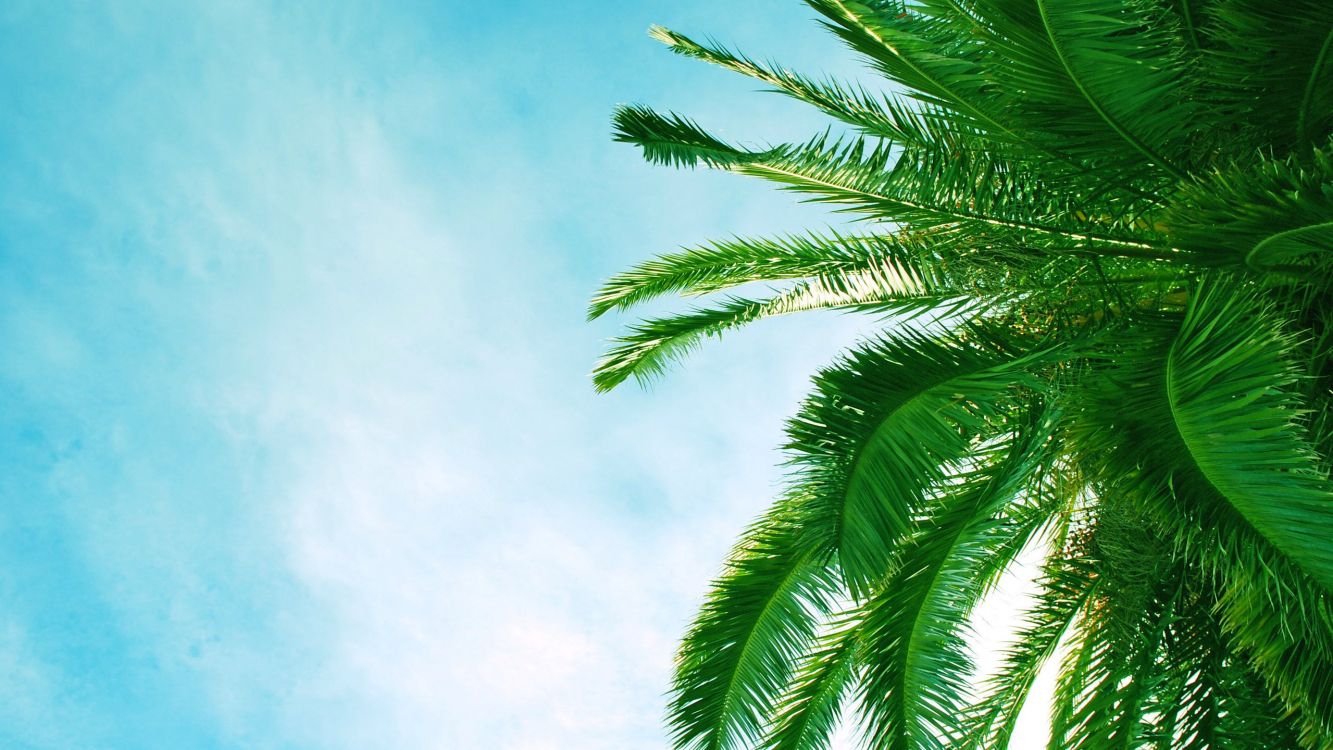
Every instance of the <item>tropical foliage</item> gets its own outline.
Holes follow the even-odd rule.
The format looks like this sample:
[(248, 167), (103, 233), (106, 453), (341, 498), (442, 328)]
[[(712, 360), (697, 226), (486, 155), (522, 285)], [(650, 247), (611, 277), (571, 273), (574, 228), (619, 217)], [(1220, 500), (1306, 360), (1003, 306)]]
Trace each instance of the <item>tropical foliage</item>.
[[(692, 311), (633, 324), (595, 368), (598, 389), (653, 376), (706, 339), (768, 316), (820, 308), (866, 313), (884, 321), (880, 331), (820, 373), (788, 428), (789, 486), (743, 536), (681, 645), (669, 711), (678, 748), (826, 748), (838, 721), (853, 715), (869, 748), (1004, 748), (1042, 665), (1057, 662), (1052, 748), (1333, 748), (1333, 326), (1333, 2), (1307, 0), (806, 0), (828, 27), (887, 81), (882, 89), (802, 75), (658, 27), (651, 33), (674, 51), (754, 78), (831, 116), (837, 126), (805, 142), (745, 148), (721, 140), (687, 118), (632, 105), (616, 112), (616, 134), (657, 164), (718, 169), (763, 178), (855, 217), (861, 223), (797, 236), (729, 240), (661, 256), (612, 278), (591, 303), (593, 317), (668, 294), (704, 299)], [(966, 639), (974, 608), (1026, 548), (1044, 556), (1037, 594), (999, 671), (978, 685)], [(752, 282), (769, 282), (763, 295), (726, 294)]]

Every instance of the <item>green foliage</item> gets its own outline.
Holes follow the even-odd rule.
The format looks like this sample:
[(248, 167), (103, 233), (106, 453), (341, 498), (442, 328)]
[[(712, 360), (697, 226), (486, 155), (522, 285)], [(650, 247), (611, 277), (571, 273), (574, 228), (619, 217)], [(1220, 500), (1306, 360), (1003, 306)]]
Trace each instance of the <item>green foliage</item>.
[(732, 553), (726, 570), (700, 612), (678, 655), (672, 714), (675, 739), (682, 746), (721, 748), (757, 740), (789, 678), (792, 666), (814, 638), (818, 616), (827, 612), (839, 589), (834, 565), (809, 546), (797, 543), (802, 532), (783, 503), (773, 514), (756, 524)]
[[(660, 256), (608, 280), (588, 309), (591, 318), (673, 294), (701, 300), (694, 310), (640, 322), (615, 341), (593, 375), (599, 390), (653, 378), (707, 339), (770, 316), (823, 308), (875, 315), (884, 329), (815, 376), (812, 393), (787, 425), (790, 486), (736, 548), (680, 647), (669, 715), (677, 748), (826, 749), (840, 722), (855, 721), (868, 748), (1006, 748), (1039, 671), (1052, 663), (1060, 672), (1051, 712), (1052, 748), (1188, 750), (1211, 748), (1333, 748), (1333, 136), (1333, 3), (1301, 0), (806, 0), (827, 26), (887, 81), (884, 90), (799, 73), (657, 26), (650, 33), (674, 52), (750, 77), (831, 117), (839, 127), (800, 142), (741, 149), (682, 116), (631, 105), (615, 113), (615, 134), (655, 163), (756, 176), (863, 222), (861, 227), (766, 239), (733, 238)], [(976, 676), (966, 638), (977, 605), (1025, 549), (1045, 557), (1038, 588), (996, 675)], [(758, 283), (768, 291), (737, 297), (737, 288)]]

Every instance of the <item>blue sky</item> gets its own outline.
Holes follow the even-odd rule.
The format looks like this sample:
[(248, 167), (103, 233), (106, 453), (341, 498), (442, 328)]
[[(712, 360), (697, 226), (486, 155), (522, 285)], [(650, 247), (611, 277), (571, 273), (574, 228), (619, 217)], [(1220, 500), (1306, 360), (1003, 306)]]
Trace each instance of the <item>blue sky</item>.
[(765, 504), (778, 475), (772, 446), (811, 369), (852, 334), (849, 320), (791, 321), (736, 336), (654, 390), (595, 397), (585, 374), (616, 322), (583, 323), (584, 302), (601, 278), (646, 255), (731, 232), (772, 232), (824, 221), (820, 212), (741, 179), (655, 170), (609, 139), (610, 108), (630, 100), (686, 110), (739, 138), (804, 136), (822, 123), (750, 83), (670, 55), (643, 34), (652, 21), (718, 36), (813, 67), (842, 64), (839, 51), (796, 2), (418, 3), (3, 3), (0, 12), (0, 459), (0, 746), (16, 748), (660, 748), (661, 703), (674, 641), (737, 530)]
[(617, 321), (583, 322), (585, 300), (603, 277), (647, 255), (730, 233), (768, 234), (828, 223), (822, 211), (736, 177), (655, 169), (609, 138), (609, 113), (616, 103), (641, 102), (687, 112), (734, 139), (801, 138), (824, 126), (816, 116), (727, 73), (672, 56), (643, 34), (650, 22), (721, 39), (812, 72), (852, 70), (849, 59), (797, 1), (527, 2), (8, 2), (0, 5), (0, 623), (0, 746), (8, 748), (428, 748), (629, 750), (665, 746), (660, 717), (674, 643), (737, 532), (766, 504), (780, 475), (774, 445), (811, 372), (857, 334), (858, 321), (830, 316), (772, 322), (707, 349), (655, 389), (594, 396), (586, 373)]

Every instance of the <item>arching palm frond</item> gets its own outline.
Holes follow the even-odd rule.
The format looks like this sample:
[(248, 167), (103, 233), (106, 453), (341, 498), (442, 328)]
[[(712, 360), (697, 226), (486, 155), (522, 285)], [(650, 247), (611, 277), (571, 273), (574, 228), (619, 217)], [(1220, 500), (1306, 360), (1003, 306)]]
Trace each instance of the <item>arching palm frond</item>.
[(868, 734), (875, 748), (941, 748), (968, 696), (967, 681), (972, 667), (962, 639), (968, 616), (985, 589), (986, 577), (980, 574), (1013, 530), (1000, 516), (1003, 507), (1027, 488), (1044, 458), (1051, 424), (1044, 419), (1023, 433), (1006, 437), (973, 454), (974, 466), (964, 470), (938, 491), (937, 509), (917, 524), (917, 530), (902, 544), (885, 580), (868, 604), (864, 630), (862, 695)]
[(835, 569), (819, 551), (799, 542), (803, 529), (780, 507), (753, 527), (734, 551), (680, 648), (672, 694), (671, 709), (673, 735), (678, 747), (723, 750), (755, 742), (762, 734), (768, 718), (787, 683), (793, 662), (806, 648), (839, 592)]
[(1164, 243), (1137, 213), (1138, 204), (1108, 201), (1076, 203), (1066, 192), (1050, 189), (988, 152), (964, 152), (949, 148), (908, 151), (900, 161), (891, 145), (864, 138), (832, 140), (825, 134), (799, 146), (789, 144), (753, 151), (729, 146), (690, 121), (674, 114), (662, 115), (643, 108), (623, 108), (616, 113), (617, 139), (640, 146), (650, 161), (687, 166), (703, 165), (766, 179), (808, 196), (808, 201), (834, 204), (842, 211), (910, 225), (916, 230), (949, 227), (956, 240), (981, 244), (1003, 237), (1020, 237), (1020, 244), (1049, 252), (1082, 253), (1173, 261), (1189, 253)]
[(826, 750), (844, 715), (844, 706), (854, 686), (860, 680), (863, 611), (859, 607), (843, 616), (802, 663), (774, 718), (773, 724), (763, 746), (767, 750)]
[(1099, 405), (1088, 410), (1100, 433), (1087, 438), (1085, 451), (1111, 456), (1121, 450), (1125, 458), (1106, 469), (1108, 483), (1123, 476), (1148, 485), (1143, 494), (1184, 496), (1197, 525), (1217, 529), (1234, 523), (1238, 541), (1255, 534), (1290, 557), (1297, 566), (1328, 588), (1333, 588), (1333, 523), (1329, 482), (1320, 472), (1315, 452), (1303, 438), (1291, 390), (1298, 376), (1288, 357), (1295, 343), (1281, 332), (1263, 304), (1233, 283), (1209, 280), (1194, 290), (1184, 316), (1159, 318), (1137, 331), (1141, 342), (1158, 339), (1139, 352), (1121, 351)]
[(1078, 556), (1062, 554), (1047, 561), (1039, 582), (1041, 587), (1014, 644), (1006, 654), (1000, 671), (988, 681), (986, 697), (975, 705), (961, 728), (961, 746), (971, 748), (1007, 748), (1018, 717), (1041, 670), (1055, 655), (1066, 634), (1095, 591), (1095, 570), (1089, 560)]
[(1052, 351), (978, 327), (969, 329), (965, 336), (943, 335), (932, 338), (911, 332), (856, 348), (841, 364), (817, 375), (814, 391), (789, 424), (787, 450), (806, 503), (802, 511), (808, 530), (838, 549), (843, 573), (853, 594), (861, 597), (872, 591), (890, 563), (899, 542), (911, 534), (916, 517), (925, 510), (931, 488), (946, 480), (951, 468), (963, 461), (977, 444), (998, 432), (993, 423), (1013, 403), (1016, 388), (1032, 382), (1031, 371), (1055, 355)]

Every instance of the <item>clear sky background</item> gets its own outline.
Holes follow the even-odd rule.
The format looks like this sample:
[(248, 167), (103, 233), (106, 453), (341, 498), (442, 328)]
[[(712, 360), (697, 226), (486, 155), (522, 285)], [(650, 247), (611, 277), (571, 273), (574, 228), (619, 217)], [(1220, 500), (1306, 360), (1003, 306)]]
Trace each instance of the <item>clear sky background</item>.
[(0, 747), (20, 749), (259, 748), (637, 749), (665, 747), (661, 718), (674, 644), (737, 533), (767, 504), (780, 477), (775, 445), (812, 372), (857, 335), (859, 321), (828, 315), (773, 321), (709, 347), (653, 390), (594, 395), (586, 372), (619, 321), (583, 322), (585, 301), (603, 277), (651, 254), (731, 233), (769, 234), (829, 224), (828, 214), (742, 177), (651, 168), (608, 134), (612, 106), (629, 101), (682, 110), (735, 140), (803, 138), (825, 126), (817, 116), (728, 73), (671, 55), (643, 34), (655, 21), (812, 72), (853, 70), (849, 57), (796, 0), (645, 0), (641, 2), (328, 2), (321, 0), (182, 2), (0, 2)]

